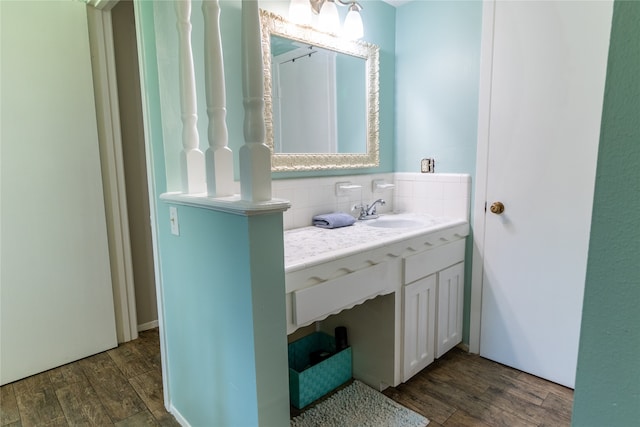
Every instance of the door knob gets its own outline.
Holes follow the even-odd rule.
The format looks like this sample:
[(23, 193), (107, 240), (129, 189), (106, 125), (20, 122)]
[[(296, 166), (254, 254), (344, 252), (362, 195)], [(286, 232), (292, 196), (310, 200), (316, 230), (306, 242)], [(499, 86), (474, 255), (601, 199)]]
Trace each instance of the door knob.
[(505, 209), (504, 205), (503, 203), (498, 201), (499, 202), (494, 202), (490, 207), (490, 211), (495, 214), (499, 215), (503, 213)]

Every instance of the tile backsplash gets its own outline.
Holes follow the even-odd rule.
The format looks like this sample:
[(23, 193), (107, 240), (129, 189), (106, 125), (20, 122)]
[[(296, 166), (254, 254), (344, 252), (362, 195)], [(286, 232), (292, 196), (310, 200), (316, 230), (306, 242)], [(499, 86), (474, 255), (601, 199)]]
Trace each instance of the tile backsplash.
[[(291, 208), (284, 213), (284, 230), (312, 225), (312, 219), (314, 215), (332, 212), (345, 212), (357, 217), (359, 211), (353, 209), (355, 205), (368, 204), (381, 197), (387, 203), (377, 209), (379, 213), (393, 212), (394, 189), (387, 189), (374, 193), (372, 189), (372, 181), (382, 179), (389, 183), (393, 183), (394, 173), (381, 174), (356, 175), (277, 180), (272, 180), (272, 194), (274, 198), (288, 199), (291, 203)], [(343, 191), (344, 195), (338, 196), (336, 192), (336, 183), (345, 182), (361, 187)]]
[(443, 216), (457, 218), (469, 219), (470, 208), (471, 178), (469, 174), (449, 174), (395, 173), (395, 181), (394, 208), (396, 212), (409, 212), (424, 213), (438, 217)]
[[(435, 216), (446, 216), (469, 219), (471, 178), (466, 174), (431, 174), (409, 173), (378, 174), (356, 175), (275, 180), (272, 181), (272, 194), (274, 198), (285, 199), (291, 201), (291, 208), (284, 213), (284, 229), (292, 229), (311, 225), (313, 215), (331, 212), (346, 212), (356, 217), (359, 211), (353, 206), (363, 204), (369, 204), (380, 197), (387, 203), (377, 209), (379, 213), (404, 212), (426, 213)], [(395, 184), (395, 188), (389, 188), (374, 190), (373, 180), (382, 180), (386, 183)], [(336, 193), (336, 183), (348, 182), (352, 188), (341, 192), (341, 196)]]

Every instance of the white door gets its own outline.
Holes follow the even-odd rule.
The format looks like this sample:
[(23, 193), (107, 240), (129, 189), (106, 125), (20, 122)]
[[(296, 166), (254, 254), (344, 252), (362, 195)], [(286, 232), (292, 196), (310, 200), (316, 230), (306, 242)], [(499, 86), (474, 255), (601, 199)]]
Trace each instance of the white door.
[[(495, 3), (493, 53), (493, 67), (489, 123), (485, 227), (480, 354), (485, 357), (570, 387), (574, 386), (598, 145), (612, 10), (612, 2), (543, 1), (527, 2), (500, 1)], [(488, 210), (494, 201), (504, 203), (504, 214), (493, 214)]]
[(86, 5), (80, 2), (49, 2), (1, 1), (1, 48), (1, 187), (0, 356), (0, 383), (4, 384), (116, 346), (115, 324), (99, 154), (88, 35)]

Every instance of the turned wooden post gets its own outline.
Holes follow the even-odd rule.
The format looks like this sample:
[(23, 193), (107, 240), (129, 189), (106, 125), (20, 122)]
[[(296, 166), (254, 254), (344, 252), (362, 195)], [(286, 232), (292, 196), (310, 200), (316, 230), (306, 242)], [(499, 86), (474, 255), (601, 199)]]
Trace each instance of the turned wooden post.
[(209, 196), (214, 197), (228, 196), (233, 194), (233, 154), (228, 145), (228, 134), (226, 122), (226, 104), (224, 64), (219, 21), (220, 23), (220, 8), (218, 0), (204, 0), (202, 6), (204, 18), (205, 38), (204, 42), (205, 54), (205, 81), (208, 122), (208, 139), (209, 145), (205, 154), (207, 191)]
[(175, 1), (175, 6), (177, 17), (177, 26), (179, 38), (179, 69), (181, 112), (181, 116), (183, 128), (182, 133), (181, 169), (182, 183), (182, 192), (189, 194), (206, 192), (206, 183), (204, 159), (204, 155), (199, 148), (199, 138), (197, 128), (197, 117), (196, 92), (193, 59), (191, 45), (191, 0)]
[(264, 82), (260, 24), (258, 4), (257, 0), (242, 0), (242, 74), (243, 78), (244, 132), (245, 143), (239, 150), (240, 160), (241, 200), (255, 202), (271, 200), (271, 151), (265, 143), (264, 102)]

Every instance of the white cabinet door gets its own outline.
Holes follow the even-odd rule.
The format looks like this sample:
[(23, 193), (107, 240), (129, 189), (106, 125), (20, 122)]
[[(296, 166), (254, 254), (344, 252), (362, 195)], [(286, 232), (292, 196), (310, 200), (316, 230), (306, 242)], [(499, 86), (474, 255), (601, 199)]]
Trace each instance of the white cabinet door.
[(438, 273), (438, 294), (437, 337), (435, 357), (439, 358), (456, 345), (462, 341), (463, 304), (464, 290), (464, 263), (458, 263)]
[(404, 333), (403, 356), (403, 382), (430, 364), (434, 359), (435, 335), (436, 285), (436, 274), (424, 278), (404, 287), (403, 291)]

